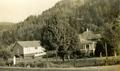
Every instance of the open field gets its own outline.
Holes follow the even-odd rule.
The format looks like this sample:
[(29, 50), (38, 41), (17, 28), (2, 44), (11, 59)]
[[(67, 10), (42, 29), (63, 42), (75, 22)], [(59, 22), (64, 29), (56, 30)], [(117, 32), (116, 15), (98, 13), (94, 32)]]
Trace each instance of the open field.
[(115, 65), (113, 66), (105, 66), (91, 67), (87, 67), (73, 68), (29, 68), (15, 67), (0, 67), (0, 71), (120, 71), (120, 65)]
[[(99, 58), (96, 57), (94, 58), (83, 58), (74, 60), (74, 59), (62, 61), (61, 59), (57, 59), (57, 60), (54, 58), (42, 58), (28, 59), (17, 59), (17, 65), (16, 63), (15, 67), (28, 67), (37, 68), (35, 67), (42, 68), (70, 68), (77, 67), (77, 68), (81, 67), (85, 67), (98, 66), (102, 66), (109, 65), (107, 66), (111, 65), (109, 66), (114, 65), (119, 65), (120, 63), (120, 57), (108, 57), (107, 61), (106, 62), (106, 57), (100, 57), (102, 58), (98, 57)], [(6, 64), (8, 65), (2, 65), (2, 64), (1, 62), (1, 66), (7, 66), (14, 67), (11, 63), (11, 65)]]
[[(56, 67), (57, 64), (57, 67), (60, 67), (60, 65), (64, 65), (68, 67), (70, 66), (71, 68), (71, 66), (74, 67), (80, 67), (93, 66), (104, 66), (106, 63), (106, 57), (100, 57), (102, 58), (98, 57), (93, 57), (95, 58), (87, 58), (75, 59), (77, 60), (72, 59), (69, 61), (70, 60), (65, 60), (64, 63), (61, 59), (57, 59), (57, 62), (55, 58), (51, 58), (45, 59), (47, 58), (41, 59), (40, 58), (32, 59), (28, 60), (30, 59), (25, 60), (27, 59), (19, 60), (25, 63), (27, 63), (28, 61), (28, 63), (32, 62), (33, 65), (34, 61), (36, 63), (42, 63), (40, 62), (45, 63), (49, 64), (49, 63), (53, 65), (52, 67)], [(108, 64), (109, 65), (113, 65), (120, 64), (120, 57), (108, 57), (107, 65)]]

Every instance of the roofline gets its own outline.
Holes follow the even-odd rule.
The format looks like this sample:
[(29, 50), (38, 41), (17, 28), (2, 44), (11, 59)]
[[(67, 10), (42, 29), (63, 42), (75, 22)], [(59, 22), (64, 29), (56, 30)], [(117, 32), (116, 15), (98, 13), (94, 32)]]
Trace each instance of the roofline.
[[(17, 41), (16, 40), (15, 45), (17, 44), (23, 48), (27, 48), (29, 47), (24, 47), (18, 43), (21, 42), (33, 42), (31, 41)], [(41, 44), (41, 42), (40, 41), (36, 41), (34, 42), (39, 42)], [(42, 45), (40, 45), (40, 46), (41, 46)]]

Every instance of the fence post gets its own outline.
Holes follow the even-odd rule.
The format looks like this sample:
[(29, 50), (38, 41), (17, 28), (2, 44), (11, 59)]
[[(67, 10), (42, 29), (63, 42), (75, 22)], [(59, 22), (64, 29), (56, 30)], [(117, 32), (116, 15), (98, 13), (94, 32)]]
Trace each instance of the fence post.
[(74, 61), (73, 64), (74, 62), (74, 67), (76, 67), (76, 54), (74, 57)]

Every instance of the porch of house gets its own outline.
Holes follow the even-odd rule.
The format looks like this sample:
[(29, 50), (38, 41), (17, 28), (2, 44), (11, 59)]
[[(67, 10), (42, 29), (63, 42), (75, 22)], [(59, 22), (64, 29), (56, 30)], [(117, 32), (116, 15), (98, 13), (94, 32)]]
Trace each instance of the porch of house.
[(83, 52), (84, 56), (94, 56), (95, 54), (95, 52), (96, 42), (92, 42), (92, 43), (83, 44), (81, 50), (80, 48), (81, 52), (82, 54)]

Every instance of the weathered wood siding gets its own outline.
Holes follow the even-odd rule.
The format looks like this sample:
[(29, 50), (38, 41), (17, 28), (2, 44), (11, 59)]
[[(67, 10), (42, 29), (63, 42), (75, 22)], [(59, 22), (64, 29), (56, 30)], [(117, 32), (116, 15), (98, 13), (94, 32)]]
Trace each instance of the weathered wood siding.
[(22, 46), (21, 46), (17, 43), (16, 43), (13, 49), (13, 51), (15, 55), (19, 55), (23, 54), (23, 50)]

